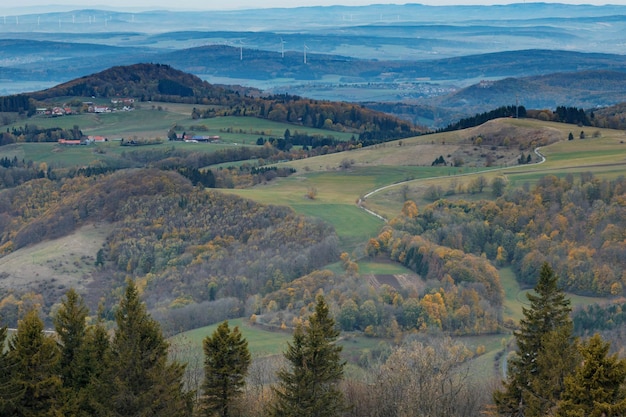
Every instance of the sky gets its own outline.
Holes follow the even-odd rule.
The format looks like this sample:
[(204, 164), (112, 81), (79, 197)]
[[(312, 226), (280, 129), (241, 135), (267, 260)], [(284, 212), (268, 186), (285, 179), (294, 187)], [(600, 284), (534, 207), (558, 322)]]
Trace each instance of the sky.
[[(17, 2), (3, 0), (0, 5), (0, 11), (18, 10), (15, 4), (19, 4), (19, 9), (30, 7), (46, 8), (54, 5), (65, 6), (75, 6), (75, 8), (137, 9), (206, 10), (231, 10), (257, 8), (286, 7), (344, 5), (349, 6), (356, 6), (374, 4), (393, 4), (416, 3), (435, 5), (481, 5), (519, 3), (525, 2), (521, 0), (423, 0), (419, 1), (385, 0), (230, 0), (226, 1), (220, 0), (98, 0), (85, 1), (75, 0), (21, 0)], [(596, 5), (609, 4), (626, 5), (626, 0), (563, 0), (557, 2), (571, 4), (592, 4)], [(552, 1), (544, 1), (548, 3), (557, 3)]]

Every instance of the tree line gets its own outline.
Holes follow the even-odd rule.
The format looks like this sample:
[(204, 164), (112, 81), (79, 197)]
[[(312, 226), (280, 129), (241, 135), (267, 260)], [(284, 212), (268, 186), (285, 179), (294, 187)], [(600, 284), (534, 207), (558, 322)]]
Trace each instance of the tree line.
[(73, 290), (68, 291), (53, 316), (55, 335), (43, 332), (43, 323), (36, 308), (25, 311), (16, 333), (9, 337), (6, 326), (0, 329), (0, 342), (9, 344), (0, 354), (0, 412), (4, 415), (126, 416), (130, 415), (250, 417), (272, 416), (295, 417), (472, 416), (480, 414), (499, 416), (619, 416), (626, 412), (626, 360), (610, 354), (610, 345), (597, 335), (581, 341), (573, 336), (569, 301), (558, 286), (558, 279), (548, 264), (542, 264), (534, 291), (527, 294), (528, 303), (510, 349), (507, 373), (502, 384), (494, 389), (492, 379), (472, 377), (471, 359), (477, 354), (446, 338), (425, 339), (415, 335), (409, 336), (378, 352), (379, 356), (364, 364), (366, 373), (348, 377), (335, 320), (323, 295), (317, 295), (294, 323), (292, 337), (283, 353), (281, 362), (251, 357), (247, 342), (238, 327), (232, 328), (225, 321), (202, 340), (201, 378), (195, 381), (185, 378), (185, 365), (168, 355), (169, 346), (155, 320), (148, 314), (136, 284), (129, 279), (114, 312), (114, 329), (108, 332), (105, 322), (97, 318), (89, 323), (89, 312), (81, 296)]
[[(101, 318), (88, 325), (89, 311), (82, 297), (73, 289), (68, 291), (53, 317), (54, 333), (45, 332), (38, 308), (34, 307), (25, 312), (15, 333), (9, 337), (7, 327), (0, 328), (0, 344), (9, 346), (0, 352), (0, 414), (17, 416), (169, 416), (215, 415), (224, 417), (246, 414), (237, 402), (243, 391), (251, 362), (248, 344), (237, 327), (231, 330), (225, 321), (212, 334), (203, 338), (204, 376), (199, 387), (185, 386), (185, 365), (168, 357), (169, 345), (162, 335), (159, 325), (147, 312), (135, 283), (129, 279), (115, 311), (115, 326), (111, 335)], [(324, 298), (319, 296), (313, 312), (295, 329), (292, 341), (284, 355), (290, 366), (276, 370), (277, 382), (272, 388), (272, 400), (262, 406), (273, 416), (304, 416), (337, 415), (347, 409), (339, 384), (343, 377), (344, 362), (340, 356), (342, 348), (334, 343), (339, 334)]]
[(606, 127), (599, 117), (597, 121), (593, 110), (588, 114), (584, 109), (568, 106), (557, 106), (554, 111), (547, 109), (527, 109), (523, 106), (502, 106), (496, 109), (471, 116), (450, 124), (443, 129), (437, 130), (444, 132), (464, 129), (481, 125), (490, 120), (507, 117), (532, 118), (547, 121), (551, 121), (571, 124), (575, 124), (581, 126), (591, 126)]
[(8, 129), (0, 135), (0, 146), (14, 143), (33, 142), (58, 142), (59, 139), (80, 140), (83, 136), (82, 132), (76, 125), (71, 129), (63, 129), (58, 127), (50, 128), (40, 128), (32, 124), (26, 124), (22, 127), (13, 127), (12, 129)]

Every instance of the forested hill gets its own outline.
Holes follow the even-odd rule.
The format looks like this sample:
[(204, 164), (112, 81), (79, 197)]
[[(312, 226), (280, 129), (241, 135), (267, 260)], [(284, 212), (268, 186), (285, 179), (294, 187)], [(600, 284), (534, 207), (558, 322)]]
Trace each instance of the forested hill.
[(195, 76), (162, 64), (136, 64), (128, 66), (116, 66), (99, 73), (79, 78), (43, 91), (0, 98), (0, 112), (25, 112), (32, 116), (42, 101), (53, 101), (70, 97), (91, 97), (99, 99), (127, 97), (140, 101), (178, 102), (198, 105), (191, 116), (195, 118), (206, 118), (222, 116), (241, 116), (262, 118), (299, 125), (337, 131), (351, 131), (365, 140), (388, 140), (418, 135), (426, 130), (394, 116), (366, 108), (358, 104), (308, 99), (287, 94), (264, 96), (259, 90), (236, 86), (219, 86), (208, 83)]
[[(99, 251), (92, 254), (95, 264), (85, 276), (86, 296), (94, 309), (102, 296), (113, 302), (116, 288), (124, 284), (125, 277), (131, 276), (145, 283), (143, 292), (149, 307), (173, 307), (201, 303), (223, 298), (235, 300), (235, 305), (258, 293), (275, 290), (283, 284), (312, 271), (337, 259), (337, 237), (332, 227), (318, 220), (306, 218), (285, 207), (263, 205), (234, 196), (192, 187), (189, 181), (174, 172), (149, 169), (135, 169), (109, 174), (52, 181), (45, 178), (34, 180), (4, 192), (0, 201), (0, 257), (28, 245), (76, 233), (85, 224), (106, 224), (110, 232)], [(60, 299), (61, 293), (43, 283), (35, 292), (42, 294), (42, 306), (46, 310)], [(16, 318), (17, 304), (0, 304), (0, 315), (9, 323)], [(5, 274), (3, 279), (13, 279)]]
[(125, 97), (132, 97), (145, 101), (149, 100), (160, 101), (183, 101), (187, 98), (202, 98), (213, 101), (217, 99), (225, 101), (233, 100), (240, 94), (233, 89), (228, 89), (210, 84), (191, 74), (175, 69), (168, 65), (142, 63), (126, 66), (116, 66), (98, 73), (75, 79), (46, 90), (29, 94), (37, 100), (52, 99), (58, 97), (96, 97), (100, 98)]

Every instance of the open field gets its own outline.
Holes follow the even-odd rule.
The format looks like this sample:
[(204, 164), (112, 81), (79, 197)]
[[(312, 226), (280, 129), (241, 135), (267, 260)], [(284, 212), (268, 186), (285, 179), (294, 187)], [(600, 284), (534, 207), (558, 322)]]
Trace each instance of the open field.
[(86, 225), (69, 235), (55, 240), (43, 242), (23, 248), (0, 258), (0, 283), (3, 287), (15, 290), (40, 286), (53, 285), (64, 292), (72, 288), (80, 289), (89, 283), (88, 277), (93, 269), (97, 251), (101, 248), (106, 238), (113, 228), (110, 224)]
[[(505, 320), (509, 319), (518, 322), (523, 316), (522, 307), (530, 307), (526, 295), (526, 294), (533, 290), (528, 288), (521, 288), (518, 282), (516, 281), (515, 276), (511, 268), (507, 267), (499, 270), (500, 274), (501, 283), (505, 293), (504, 309), (503, 314)], [(606, 300), (605, 298), (584, 296), (573, 294), (565, 293), (570, 300), (572, 307), (600, 303)]]
[[(248, 342), (250, 352), (253, 357), (263, 357), (283, 354), (287, 347), (287, 342), (291, 342), (293, 334), (289, 331), (271, 331), (259, 326), (251, 325), (246, 318), (236, 318), (228, 321), (230, 328), (239, 327), (242, 335)], [(197, 358), (202, 356), (202, 342), (204, 338), (213, 334), (219, 324), (212, 325), (184, 332), (168, 339), (174, 350), (184, 350), (186, 355)], [(371, 338), (355, 333), (344, 333), (337, 342), (343, 346), (343, 354), (346, 359), (353, 363), (357, 362), (361, 356), (377, 348), (382, 343), (386, 344), (385, 341), (375, 338)], [(183, 345), (186, 349), (180, 349)]]
[[(244, 338), (248, 341), (250, 351), (253, 356), (265, 356), (279, 354), (286, 348), (286, 342), (291, 339), (291, 334), (287, 332), (279, 332), (269, 331), (257, 326), (250, 325), (246, 319), (240, 318), (228, 321), (230, 329), (238, 326)], [(211, 336), (217, 328), (219, 324), (215, 324), (181, 333), (169, 339), (170, 343), (175, 344), (183, 342), (199, 348), (198, 353), (202, 355), (202, 341), (206, 336)]]

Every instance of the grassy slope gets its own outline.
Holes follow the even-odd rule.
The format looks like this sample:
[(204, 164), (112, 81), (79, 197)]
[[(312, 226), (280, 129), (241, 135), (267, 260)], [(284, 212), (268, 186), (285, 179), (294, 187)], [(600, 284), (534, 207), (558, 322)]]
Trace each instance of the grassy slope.
[(0, 272), (7, 274), (2, 281), (4, 287), (15, 289), (27, 288), (44, 283), (52, 283), (60, 289), (73, 287), (79, 289), (89, 282), (83, 276), (89, 276), (89, 272), (94, 269), (95, 255), (102, 246), (112, 229), (112, 225), (102, 224), (96, 225), (85, 225), (71, 234), (64, 237), (26, 247), (0, 258)]
[[(280, 355), (287, 349), (287, 343), (292, 340), (292, 332), (271, 331), (258, 326), (251, 325), (246, 318), (228, 320), (230, 329), (238, 326), (244, 338), (248, 341), (250, 353), (254, 357), (260, 357), (276, 355)], [(206, 336), (211, 336), (219, 324), (210, 325), (178, 334), (169, 339), (170, 344), (176, 349), (182, 345), (189, 349), (178, 349), (195, 358), (201, 358), (203, 354), (202, 349), (202, 341)], [(343, 356), (354, 364), (360, 356), (365, 351), (374, 349), (382, 340), (351, 334), (342, 334), (338, 343), (343, 346)]]

